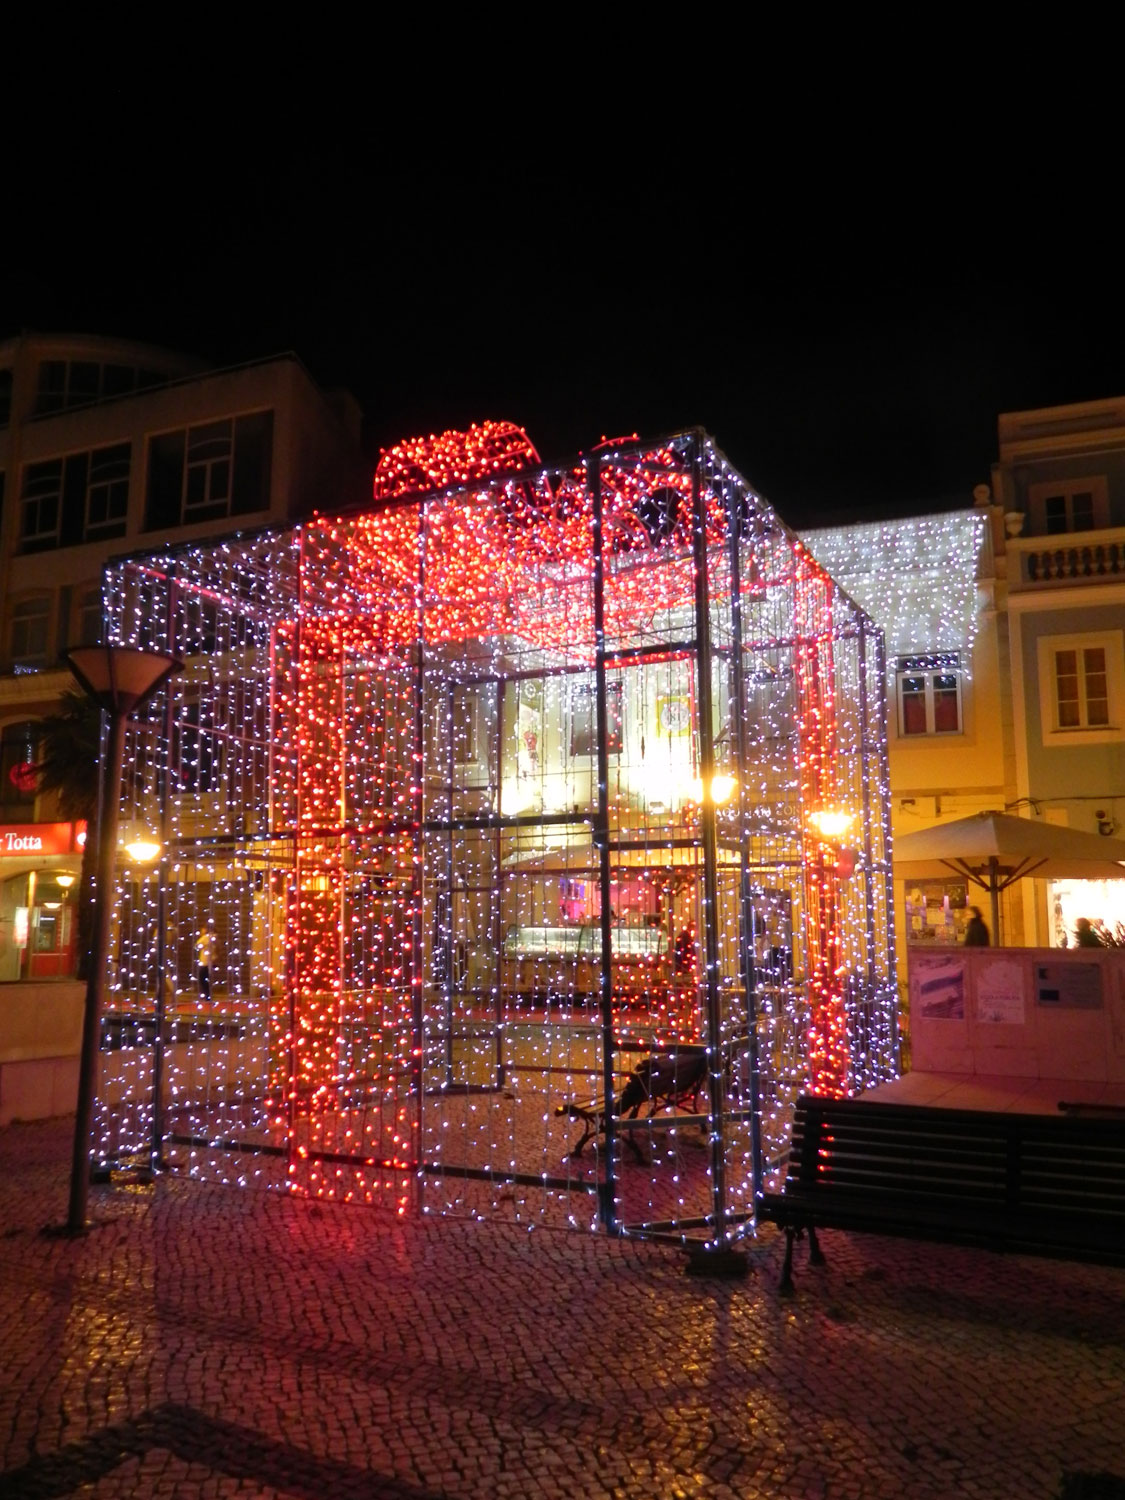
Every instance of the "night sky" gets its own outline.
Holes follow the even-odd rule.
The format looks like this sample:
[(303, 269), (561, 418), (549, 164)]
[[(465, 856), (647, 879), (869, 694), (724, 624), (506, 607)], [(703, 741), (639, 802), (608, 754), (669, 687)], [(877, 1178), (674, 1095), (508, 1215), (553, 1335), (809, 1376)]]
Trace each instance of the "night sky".
[(602, 186), (587, 170), (531, 174), (501, 158), (473, 171), (389, 166), (387, 153), (282, 145), (242, 175), (205, 154), (176, 154), (146, 193), (143, 164), (110, 155), (132, 186), (116, 194), (104, 144), (91, 143), (45, 173), (34, 160), (16, 169), (15, 197), (34, 233), (10, 239), (0, 290), (0, 338), (26, 329), (87, 332), (143, 339), (228, 364), (292, 348), (322, 386), (346, 385), (362, 404), (371, 456), (402, 437), (499, 417), (524, 425), (545, 460), (568, 457), (610, 435), (657, 435), (700, 424), (787, 521), (798, 526), (971, 503), (972, 487), (989, 477), (999, 412), (1125, 393), (1125, 313), (1109, 240), (1028, 234), (1027, 219), (984, 194), (960, 195), (939, 184), (906, 199), (843, 176), (775, 191), (724, 161), (718, 183), (699, 193), (700, 172), (628, 170)]

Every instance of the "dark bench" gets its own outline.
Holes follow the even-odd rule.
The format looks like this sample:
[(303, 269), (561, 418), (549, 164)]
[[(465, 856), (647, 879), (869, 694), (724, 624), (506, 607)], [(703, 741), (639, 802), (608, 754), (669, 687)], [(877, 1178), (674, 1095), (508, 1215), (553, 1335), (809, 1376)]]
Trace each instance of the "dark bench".
[[(628, 1076), (620, 1094), (611, 1101), (608, 1111), (604, 1096), (582, 1101), (566, 1101), (555, 1109), (556, 1116), (565, 1116), (583, 1122), (584, 1133), (570, 1153), (571, 1159), (578, 1159), (590, 1139), (605, 1131), (608, 1118), (636, 1120), (646, 1105), (645, 1121), (663, 1111), (681, 1111), (693, 1115), (698, 1112), (699, 1096), (705, 1085), (707, 1073), (707, 1055), (704, 1047), (686, 1044), (670, 1052), (644, 1058)], [(639, 1162), (644, 1160), (631, 1129), (623, 1133)]]
[(791, 1291), (794, 1238), (807, 1232), (810, 1264), (824, 1263), (816, 1232), (821, 1228), (863, 1231), (1070, 1259), (1125, 1263), (1125, 1121), (1076, 1113), (1014, 1114), (806, 1096), (797, 1101), (787, 1175), (782, 1191), (757, 1198), (757, 1217), (781, 1226), (788, 1237), (780, 1290)]

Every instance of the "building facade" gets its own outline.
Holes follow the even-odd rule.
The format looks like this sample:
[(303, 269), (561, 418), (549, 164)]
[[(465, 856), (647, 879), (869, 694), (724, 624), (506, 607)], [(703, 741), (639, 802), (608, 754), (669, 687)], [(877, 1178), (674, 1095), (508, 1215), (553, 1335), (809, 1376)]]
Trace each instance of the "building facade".
[[(893, 829), (897, 836), (982, 811), (998, 810), (1105, 836), (1120, 835), (1125, 818), (1125, 397), (999, 416), (998, 453), (988, 484), (977, 485), (971, 506), (932, 515), (822, 529), (804, 536), (813, 554), (887, 633), (888, 751)], [(1007, 944), (1053, 947), (1073, 943), (1076, 919), (1084, 915), (1110, 935), (1125, 933), (1125, 882), (1024, 880), (1001, 893), (1001, 923)], [(899, 956), (903, 964), (911, 947), (962, 942), (969, 906), (983, 902), (982, 891), (937, 864), (921, 876), (900, 874), (894, 883)]]
[[(829, 528), (804, 534), (811, 551), (884, 630), (887, 643), (887, 738), (893, 834), (900, 836), (934, 824), (1009, 805), (1015, 797), (1012, 713), (1005, 632), (999, 627), (1003, 598), (1002, 568), (997, 566), (999, 515), (987, 486), (980, 486), (971, 506), (928, 515)], [(960, 943), (976, 897), (965, 879), (937, 866), (928, 873), (895, 880), (895, 920), (902, 981), (908, 945)], [(1010, 941), (1023, 942), (1022, 912), (1007, 902), (1005, 931)]]
[[(1002, 415), (999, 419), (999, 456), (992, 470), (992, 494), (1003, 521), (1006, 640), (1011, 672), (1014, 802), (1047, 821), (1108, 837), (1125, 828), (1125, 397)], [(1073, 942), (1075, 920), (1085, 915), (1114, 937), (1125, 933), (1125, 882), (1023, 882), (1024, 924), (1044, 943)]]
[(28, 334), (0, 342), (0, 980), (59, 977), (73, 971), (74, 904), (82, 829), (60, 821), (54, 799), (36, 790), (37, 723), (74, 683), (60, 660), (64, 649), (101, 640), (103, 627), (102, 573), (110, 556), (169, 541), (199, 539), (294, 519), (312, 509), (323, 495), (360, 498), (365, 480), (358, 408), (348, 394), (320, 392), (296, 356), (287, 354), (228, 369), (213, 369), (197, 358), (136, 343), (92, 337)]

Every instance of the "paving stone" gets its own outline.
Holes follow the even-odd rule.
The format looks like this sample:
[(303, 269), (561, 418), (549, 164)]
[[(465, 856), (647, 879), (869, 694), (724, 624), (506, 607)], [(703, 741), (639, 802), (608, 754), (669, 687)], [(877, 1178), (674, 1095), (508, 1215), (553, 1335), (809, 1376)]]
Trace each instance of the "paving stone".
[(718, 1500), (980, 1496), (984, 1500), (1125, 1497), (1125, 1270), (826, 1233), (827, 1267), (797, 1270), (797, 1296), (785, 1303), (775, 1293), (783, 1242), (769, 1229), (750, 1248), (751, 1275), (737, 1283), (685, 1275), (685, 1257), (668, 1248), (564, 1230), (396, 1215), (388, 1209), (309, 1204), (278, 1194), (163, 1177), (146, 1189), (111, 1184), (91, 1190), (92, 1231), (76, 1241), (39, 1233), (65, 1219), (72, 1120), (0, 1129), (0, 1495), (258, 1497), (274, 1500), (434, 1500), (438, 1497)]

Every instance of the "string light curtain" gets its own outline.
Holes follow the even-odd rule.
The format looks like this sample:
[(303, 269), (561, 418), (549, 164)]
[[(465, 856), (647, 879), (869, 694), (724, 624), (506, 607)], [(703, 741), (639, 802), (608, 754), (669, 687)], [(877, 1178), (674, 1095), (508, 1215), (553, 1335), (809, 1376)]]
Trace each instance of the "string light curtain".
[[(281, 1185), (303, 1195), (390, 1204), (400, 1211), (491, 1215), (719, 1246), (752, 1225), (754, 1192), (782, 1163), (798, 1092), (854, 1093), (897, 1070), (881, 635), (702, 433), (606, 443), (573, 464), (545, 468), (518, 427), (487, 425), (403, 444), (382, 457), (371, 510), (118, 563), (106, 576), (112, 639), (175, 651), (188, 665), (131, 729), (121, 816), (153, 825), (165, 853), (146, 874), (119, 866), (113, 982), (99, 1108), (99, 1155), (107, 1167), (145, 1161), (207, 1177)], [(600, 1110), (638, 1071), (665, 1089), (634, 1112)]]

